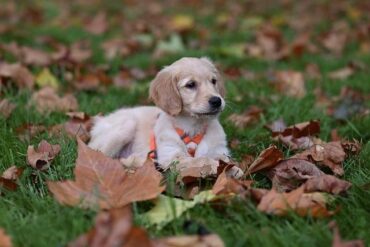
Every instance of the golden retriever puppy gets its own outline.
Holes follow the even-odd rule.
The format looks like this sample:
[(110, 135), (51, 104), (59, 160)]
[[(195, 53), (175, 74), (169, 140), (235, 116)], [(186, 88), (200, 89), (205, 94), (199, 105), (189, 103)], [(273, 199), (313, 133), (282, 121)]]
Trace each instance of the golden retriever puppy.
[[(219, 159), (228, 160), (229, 153), (225, 133), (217, 117), (223, 110), (225, 106), (224, 97), (225, 93), (224, 82), (217, 69), (208, 58), (195, 58), (185, 57), (162, 69), (150, 84), (150, 97), (158, 107), (147, 106), (121, 109), (103, 117), (96, 118), (91, 134), (91, 139), (89, 146), (94, 149), (99, 150), (109, 156), (122, 159), (125, 166), (131, 162), (138, 163), (146, 159), (149, 153), (150, 157), (156, 160), (161, 169), (166, 169), (172, 164), (178, 163), (179, 169), (189, 166), (198, 166), (204, 164), (212, 165), (212, 171), (216, 173)], [(230, 172), (234, 177), (241, 177), (242, 171), (235, 166)]]

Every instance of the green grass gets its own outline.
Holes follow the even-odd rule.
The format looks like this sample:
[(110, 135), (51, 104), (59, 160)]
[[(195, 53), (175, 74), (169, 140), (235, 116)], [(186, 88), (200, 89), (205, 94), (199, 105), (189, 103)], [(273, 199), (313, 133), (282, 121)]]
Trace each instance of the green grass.
[[(26, 22), (24, 28), (16, 27), (13, 31), (0, 36), (0, 43), (16, 42), (43, 48), (36, 38), (45, 35), (50, 36), (61, 42), (69, 44), (82, 39), (90, 39), (94, 55), (89, 62), (93, 65), (107, 64), (109, 76), (113, 76), (122, 66), (145, 68), (154, 65), (158, 68), (183, 56), (208, 56), (224, 67), (237, 67), (263, 74), (268, 70), (285, 69), (304, 70), (306, 63), (316, 63), (324, 75), (321, 81), (306, 81), (307, 95), (301, 99), (285, 97), (274, 91), (265, 76), (252, 81), (240, 78), (227, 82), (227, 108), (220, 118), (230, 141), (235, 138), (240, 139), (241, 145), (232, 151), (234, 157), (239, 158), (244, 154), (256, 155), (273, 142), (263, 125), (281, 117), (289, 124), (315, 119), (320, 119), (322, 130), (320, 136), (323, 140), (329, 140), (331, 129), (336, 128), (343, 137), (361, 140), (363, 147), (360, 155), (351, 157), (344, 162), (345, 172), (344, 179), (351, 181), (353, 186), (345, 197), (337, 197), (333, 206), (340, 206), (340, 212), (328, 219), (303, 218), (293, 215), (282, 217), (270, 216), (257, 211), (255, 206), (250, 202), (239, 199), (214, 205), (198, 205), (159, 231), (154, 228), (147, 229), (152, 237), (195, 233), (200, 226), (220, 235), (228, 246), (330, 246), (332, 237), (328, 222), (336, 219), (343, 239), (362, 239), (370, 246), (370, 190), (361, 186), (370, 182), (370, 117), (353, 117), (342, 123), (335, 120), (315, 106), (315, 97), (312, 91), (319, 85), (329, 97), (338, 96), (342, 87), (349, 86), (366, 94), (370, 94), (370, 87), (368, 71), (364, 70), (356, 72), (352, 77), (342, 81), (328, 79), (327, 73), (344, 66), (351, 60), (360, 61), (368, 65), (370, 61), (370, 54), (360, 54), (352, 45), (346, 49), (342, 57), (335, 57), (324, 52), (286, 60), (273, 62), (244, 56), (234, 57), (223, 53), (222, 48), (251, 39), (251, 31), (234, 32), (225, 30), (221, 35), (220, 30), (212, 32), (209, 44), (203, 49), (187, 49), (184, 53), (167, 56), (157, 60), (151, 60), (152, 49), (144, 50), (125, 58), (106, 62), (99, 47), (100, 43), (108, 38), (122, 35), (119, 30), (113, 29), (105, 36), (94, 36), (83, 31), (79, 21), (71, 20), (75, 25), (64, 28), (47, 21), (55, 17), (59, 11), (57, 3), (46, 3), (41, 6), (47, 19), (40, 25), (32, 25)], [(11, 235), (16, 246), (63, 246), (91, 227), (96, 212), (58, 205), (48, 192), (45, 181), (71, 178), (76, 156), (76, 142), (66, 137), (55, 138), (43, 133), (32, 139), (30, 143), (20, 142), (15, 129), (25, 123), (42, 124), (48, 127), (68, 120), (64, 113), (39, 114), (32, 108), (27, 107), (31, 92), (17, 89), (10, 85), (2, 89), (2, 95), (18, 105), (9, 119), (0, 118), (0, 172), (13, 165), (26, 168), (19, 182), (19, 189), (14, 192), (4, 192), (0, 197), (0, 227), (4, 228)], [(75, 92), (80, 105), (80, 110), (92, 115), (102, 112), (106, 113), (123, 106), (139, 105), (146, 101), (149, 78), (135, 84), (132, 89), (118, 89), (111, 86), (104, 92)], [(38, 172), (27, 166), (26, 159), (27, 146), (36, 144), (42, 139), (61, 144), (62, 150), (47, 172)], [(244, 129), (237, 129), (226, 120), (228, 115), (242, 112), (251, 104), (263, 107), (264, 113), (259, 122)], [(197, 25), (214, 25), (214, 17), (198, 15)], [(63, 70), (53, 66), (53, 71), (63, 83)], [(117, 7), (114, 1), (105, 8), (113, 13), (117, 13)], [(259, 175), (255, 178), (262, 184), (268, 187), (268, 180)], [(266, 18), (277, 13), (268, 9), (260, 14)], [(136, 213), (145, 207), (145, 203), (135, 203)], [(8, 61), (16, 61), (13, 56), (1, 55)], [(318, 26), (326, 31), (328, 23), (323, 22)], [(190, 221), (193, 225), (189, 228), (184, 228), (184, 224)], [(75, 9), (87, 14), (91, 9)], [(183, 12), (176, 10), (166, 10), (171, 14)], [(288, 156), (290, 151), (280, 146)], [(287, 35), (292, 31), (284, 28)], [(42, 68), (31, 68), (35, 72)], [(135, 19), (135, 14), (129, 17)], [(236, 101), (237, 96), (242, 101)], [(275, 100), (269, 99), (273, 95)]]

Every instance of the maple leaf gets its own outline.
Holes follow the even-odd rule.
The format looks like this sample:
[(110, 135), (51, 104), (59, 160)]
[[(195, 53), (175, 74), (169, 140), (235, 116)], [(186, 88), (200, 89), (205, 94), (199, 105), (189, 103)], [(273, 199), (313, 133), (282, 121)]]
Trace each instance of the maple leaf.
[(363, 241), (361, 240), (355, 240), (347, 241), (343, 241), (340, 235), (338, 227), (335, 221), (331, 221), (329, 224), (329, 228), (331, 228), (333, 232), (333, 234), (332, 247), (365, 247), (365, 245)]
[(316, 120), (312, 120), (307, 122), (300, 123), (287, 127), (285, 123), (282, 119), (279, 119), (264, 127), (270, 130), (274, 139), (281, 142), (293, 150), (302, 149), (306, 149), (317, 143), (322, 141), (313, 136), (320, 133), (320, 122)]
[(276, 166), (271, 169), (267, 171), (267, 176), (271, 179), (273, 188), (280, 192), (290, 191), (298, 187), (307, 180), (311, 178), (320, 176), (324, 174), (322, 171), (313, 164), (305, 160), (297, 159), (288, 159), (279, 162)]
[(228, 118), (229, 121), (233, 123), (236, 127), (240, 128), (244, 128), (249, 124), (256, 122), (260, 117), (263, 111), (262, 109), (256, 106), (251, 106), (242, 114), (231, 114)]
[(5, 63), (0, 63), (0, 77), (11, 78), (19, 88), (23, 88), (32, 89), (34, 85), (34, 77), (32, 73), (25, 67), (18, 63), (11, 64)]
[(340, 176), (344, 174), (344, 172), (342, 164), (346, 156), (346, 154), (340, 142), (330, 142), (328, 143), (318, 144), (311, 147), (311, 148), (293, 156), (292, 158), (304, 159), (310, 161), (314, 162), (316, 164), (326, 166), (330, 168), (334, 174)]
[(329, 193), (337, 195), (345, 192), (351, 187), (351, 183), (347, 181), (339, 179), (334, 176), (330, 175), (322, 175), (320, 176), (311, 178), (307, 180), (304, 184), (304, 188), (305, 192), (311, 192), (320, 191)]
[(79, 206), (83, 208), (93, 208), (97, 206), (102, 209), (106, 209), (122, 207), (136, 201), (142, 201), (156, 198), (166, 187), (160, 185), (162, 175), (156, 170), (152, 161), (147, 160), (143, 166), (138, 169), (132, 175), (126, 172), (119, 160), (115, 160), (98, 151), (95, 151), (89, 148), (80, 140), (78, 140), (78, 156), (74, 172), (75, 176), (75, 181), (69, 180), (58, 182), (47, 181), (49, 189), (53, 194), (56, 200), (62, 204), (73, 206)]
[(293, 71), (290, 70), (286, 71), (279, 71), (275, 72), (272, 76), (272, 80), (271, 81), (278, 91), (285, 95), (297, 98), (301, 98), (305, 96), (306, 94), (305, 83), (303, 75), (301, 72)]
[(64, 112), (77, 110), (78, 106), (78, 103), (76, 99), (72, 94), (68, 94), (63, 97), (58, 96), (54, 88), (49, 87), (45, 87), (40, 90), (36, 92), (33, 93), (30, 103), (35, 105), (37, 110), (41, 113), (56, 111), (64, 111)]
[(0, 99), (0, 114), (6, 119), (8, 118), (16, 107), (17, 106), (13, 103), (9, 102), (10, 101), (6, 99), (2, 99), (1, 101)]
[(11, 237), (7, 235), (5, 231), (3, 230), (5, 229), (0, 228), (0, 246), (3, 247), (11, 247), (13, 246), (12, 243)]
[(257, 207), (258, 210), (269, 214), (277, 215), (282, 216), (286, 215), (291, 211), (296, 213), (301, 216), (305, 216), (309, 215), (316, 218), (327, 217), (333, 215), (334, 212), (328, 211), (326, 207), (327, 198), (325, 194), (317, 192), (313, 193), (304, 193), (304, 187), (302, 186), (292, 191), (287, 193), (280, 193), (273, 189), (263, 196)]
[(271, 168), (276, 165), (282, 158), (283, 160), (283, 153), (275, 146), (273, 145), (268, 148), (262, 151), (260, 154), (250, 166), (247, 171), (247, 173), (254, 173), (261, 170)]
[(59, 144), (54, 145), (50, 144), (45, 140), (42, 140), (39, 144), (37, 149), (34, 148), (34, 146), (28, 146), (27, 153), (27, 160), (28, 164), (32, 166), (34, 168), (40, 170), (45, 170), (49, 168), (50, 163), (56, 156), (60, 151), (60, 149), (61, 149)]

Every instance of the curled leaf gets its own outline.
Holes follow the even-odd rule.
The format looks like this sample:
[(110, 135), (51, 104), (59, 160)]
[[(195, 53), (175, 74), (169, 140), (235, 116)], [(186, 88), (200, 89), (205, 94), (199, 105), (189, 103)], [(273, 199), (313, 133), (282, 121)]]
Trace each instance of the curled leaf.
[(49, 144), (47, 141), (43, 140), (39, 143), (38, 148), (35, 149), (34, 146), (29, 146), (27, 152), (27, 160), (28, 164), (32, 166), (34, 168), (40, 170), (45, 170), (49, 167), (50, 163), (56, 156), (60, 151), (60, 145), (56, 144), (56, 145)]

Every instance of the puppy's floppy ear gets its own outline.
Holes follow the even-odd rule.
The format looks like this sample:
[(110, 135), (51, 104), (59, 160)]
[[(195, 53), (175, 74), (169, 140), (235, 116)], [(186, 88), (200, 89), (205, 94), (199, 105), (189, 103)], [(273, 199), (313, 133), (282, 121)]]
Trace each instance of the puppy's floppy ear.
[(217, 78), (217, 84), (218, 90), (222, 98), (223, 97), (224, 99), (226, 91), (223, 78), (219, 71), (210, 59), (206, 57), (201, 57), (200, 59), (210, 67), (212, 71), (216, 74)]
[(177, 80), (175, 75), (171, 71), (168, 67), (161, 70), (156, 76), (151, 83), (150, 88), (150, 97), (154, 102), (157, 106), (169, 114), (174, 116), (180, 113), (182, 109), (182, 100), (179, 92), (177, 86)]

